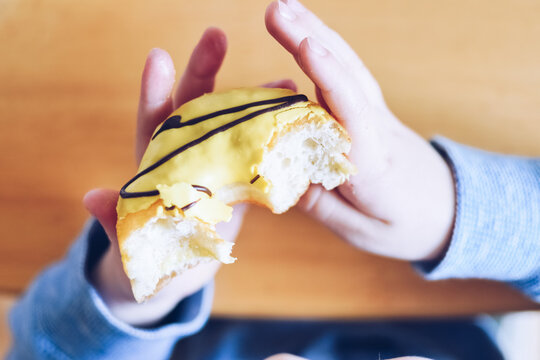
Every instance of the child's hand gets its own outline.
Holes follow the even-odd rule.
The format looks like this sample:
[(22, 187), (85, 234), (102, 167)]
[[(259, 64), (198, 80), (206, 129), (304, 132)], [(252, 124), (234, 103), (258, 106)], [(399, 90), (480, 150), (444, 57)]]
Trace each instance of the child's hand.
[[(137, 304), (133, 297), (129, 281), (123, 270), (116, 235), (116, 205), (119, 191), (100, 189), (96, 189), (89, 192), (84, 199), (84, 203), (91, 214), (95, 216), (104, 228), (112, 244), (91, 274), (91, 280), (113, 314), (121, 320), (134, 325), (148, 325), (159, 320), (173, 309), (179, 301), (199, 290), (212, 279), (219, 266), (218, 261), (199, 265), (174, 278), (169, 285), (144, 304)], [(175, 109), (187, 101), (213, 90), (216, 75), (223, 61), (226, 50), (226, 37), (220, 29), (210, 28), (204, 34), (192, 54), (189, 64), (178, 85), (175, 94), (171, 96), (172, 89), (175, 81), (175, 70), (169, 54), (163, 50), (155, 49), (148, 55), (142, 77), (141, 93), (139, 103), (135, 152), (136, 162), (140, 162), (154, 129)], [(217, 231), (225, 240), (234, 241), (241, 225), (245, 206), (234, 206), (234, 215), (232, 221), (217, 225)], [(296, 89), (291, 80), (282, 80), (264, 86), (281, 87)]]
[(319, 102), (329, 110), (347, 129), (352, 139), (350, 158), (359, 171), (349, 182), (330, 192), (324, 190), (319, 186), (313, 186), (298, 204), (305, 211), (357, 247), (377, 254), (409, 260), (421, 260), (434, 259), (442, 254), (451, 235), (454, 213), (454, 186), (451, 172), (444, 160), (426, 141), (402, 124), (386, 106), (378, 84), (352, 49), (338, 34), (324, 25), (319, 19), (296, 0), (289, 0), (270, 3), (266, 13), (266, 25), (269, 32), (296, 60), (303, 72), (314, 82)]

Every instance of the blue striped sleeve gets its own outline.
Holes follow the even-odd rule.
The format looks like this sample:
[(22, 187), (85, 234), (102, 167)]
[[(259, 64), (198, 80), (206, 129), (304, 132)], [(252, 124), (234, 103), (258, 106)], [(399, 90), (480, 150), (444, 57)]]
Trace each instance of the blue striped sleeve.
[(213, 294), (212, 285), (185, 299), (171, 312), (160, 326), (149, 329), (133, 327), (117, 319), (111, 314), (99, 295), (88, 281), (85, 272), (87, 254), (103, 253), (103, 249), (95, 249), (108, 243), (105, 233), (97, 221), (90, 221), (65, 258), (41, 273), (11, 311), (9, 320), (13, 338), (13, 344), (7, 359), (163, 359), (168, 358), (176, 342), (180, 339), (198, 332), (204, 325), (210, 313)]
[(426, 278), (434, 280), (450, 278), (476, 278), (489, 279), (507, 282), (520, 289), (536, 301), (540, 301), (540, 159), (495, 154), (461, 145), (444, 138), (438, 137), (433, 140), (432, 144), (448, 163), (453, 171), (456, 189), (456, 213), (452, 237), (447, 252), (439, 262), (430, 266), (419, 265)]

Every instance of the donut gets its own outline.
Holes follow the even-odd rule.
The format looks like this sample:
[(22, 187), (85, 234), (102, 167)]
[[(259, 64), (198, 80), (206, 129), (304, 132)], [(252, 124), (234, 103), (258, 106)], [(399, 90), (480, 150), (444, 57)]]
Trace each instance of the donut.
[(328, 191), (345, 182), (355, 169), (346, 156), (351, 148), (350, 139), (344, 128), (321, 106), (308, 100), (306, 96), (287, 89), (255, 88), (241, 88), (224, 92), (207, 94), (185, 103), (156, 128), (141, 161), (137, 174), (121, 188), (117, 208), (117, 234), (124, 269), (131, 283), (134, 298), (140, 303), (152, 296), (174, 276), (200, 263), (215, 260), (228, 264), (236, 261), (231, 255), (233, 243), (221, 239), (214, 229), (217, 223), (231, 220), (233, 203), (250, 202), (267, 207), (275, 214), (283, 213), (296, 204), (311, 183), (322, 184)]

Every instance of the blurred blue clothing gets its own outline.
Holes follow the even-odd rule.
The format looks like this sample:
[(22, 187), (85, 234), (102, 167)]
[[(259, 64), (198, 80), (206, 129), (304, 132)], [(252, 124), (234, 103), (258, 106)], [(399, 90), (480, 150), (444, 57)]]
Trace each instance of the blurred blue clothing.
[(202, 328), (209, 316), (213, 295), (212, 285), (185, 299), (168, 315), (169, 321), (153, 329), (136, 328), (120, 321), (113, 316), (88, 280), (87, 271), (98, 260), (110, 244), (103, 229), (97, 221), (92, 220), (87, 225), (64, 259), (42, 272), (11, 311), (9, 320), (13, 338), (13, 346), (7, 359), (163, 359), (168, 358), (175, 344), (179, 339), (196, 333)]
[[(473, 320), (369, 323), (351, 322), (261, 322), (212, 319), (204, 331), (199, 332), (209, 317), (213, 293), (212, 284), (184, 300), (159, 324), (152, 328), (135, 328), (114, 318), (88, 280), (87, 273), (108, 247), (106, 235), (97, 221), (90, 221), (64, 259), (45, 270), (33, 283), (11, 312), (9, 320), (14, 342), (7, 359), (161, 359), (170, 357), (177, 343), (175, 354), (184, 359), (258, 359), (276, 352), (289, 351), (315, 359), (373, 358), (373, 354), (384, 356), (421, 355), (447, 359), (484, 358), (502, 358), (489, 338)], [(438, 138), (431, 143), (450, 164), (454, 174), (457, 196), (455, 225), (450, 245), (444, 257), (435, 263), (420, 263), (414, 264), (428, 279), (463, 278), (481, 278), (505, 281), (517, 287), (536, 300), (540, 302), (540, 159), (497, 155), (463, 146), (442, 138)]]
[(312, 360), (369, 360), (388, 359), (406, 355), (420, 356), (440, 360), (477, 360), (481, 359), (502, 360), (503, 357), (485, 328), (493, 324), (483, 324), (483, 320), (494, 320), (486, 319), (458, 319), (371, 321), (258, 320), (254, 319), (229, 319), (211, 318), (201, 332), (178, 342), (171, 359), (194, 360), (223, 360), (227, 359), (244, 360), (261, 360), (278, 353), (291, 353)]
[(445, 159), (452, 169), (456, 185), (456, 209), (455, 220), (451, 242), (441, 262), (421, 267), (427, 279), (435, 280), (451, 278), (473, 278), (488, 279), (507, 282), (524, 292), (535, 301), (540, 302), (540, 158), (529, 158), (514, 156), (503, 156), (464, 146), (443, 138), (437, 138), (431, 143)]

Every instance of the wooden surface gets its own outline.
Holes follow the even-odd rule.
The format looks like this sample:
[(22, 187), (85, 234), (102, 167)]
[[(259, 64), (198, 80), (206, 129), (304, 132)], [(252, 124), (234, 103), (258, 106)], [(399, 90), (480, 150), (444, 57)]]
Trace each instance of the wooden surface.
[[(26, 287), (34, 275), (47, 264), (61, 257), (88, 217), (79, 200), (93, 186), (118, 188), (135, 173), (132, 147), (140, 74), (148, 50), (159, 46), (171, 52), (179, 74), (200, 34), (209, 25), (221, 26), (229, 35), (229, 54), (218, 80), (218, 89), (251, 85), (289, 76), (297, 81), (301, 90), (312, 96), (313, 90), (289, 56), (267, 34), (262, 20), (267, 1), (240, 0), (176, 1), (96, 1), (81, 3), (65, 0), (0, 0), (0, 167), (0, 292), (17, 293)], [(438, 133), (472, 145), (498, 151), (540, 156), (540, 3), (536, 1), (434, 1), (430, 0), (392, 1), (317, 1), (306, 2), (352, 44), (378, 79), (390, 106), (403, 121), (426, 137)], [(239, 258), (236, 264), (224, 267), (218, 276), (214, 312), (219, 315), (266, 316), (371, 317), (464, 314), (533, 308), (523, 297), (503, 285), (479, 281), (449, 281), (430, 284), (420, 279), (406, 263), (375, 257), (352, 249), (319, 225), (295, 211), (276, 217), (261, 209), (251, 209), (233, 254)]]
[(13, 296), (5, 295), (0, 293), (0, 357), (4, 357), (7, 351), (11, 340), (11, 338), (7, 324), (7, 317), (8, 311), (11, 307), (14, 302)]

